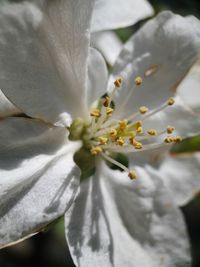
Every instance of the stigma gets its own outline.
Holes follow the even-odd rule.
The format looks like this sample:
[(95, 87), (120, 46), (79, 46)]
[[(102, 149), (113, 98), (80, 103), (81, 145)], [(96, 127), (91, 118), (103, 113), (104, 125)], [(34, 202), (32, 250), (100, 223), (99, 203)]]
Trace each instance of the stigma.
[[(175, 99), (172, 97), (166, 100), (164, 104), (156, 109), (151, 110), (146, 106), (140, 106), (137, 111), (130, 115), (126, 118), (116, 119), (114, 115), (115, 113), (115, 99), (117, 91), (122, 90), (123, 78), (119, 77), (114, 81), (112, 90), (98, 101), (96, 107), (90, 111), (90, 122), (84, 127), (84, 134), (79, 138), (83, 140), (84, 145), (90, 152), (91, 156), (96, 157), (100, 157), (104, 160), (118, 167), (123, 171), (127, 173), (127, 177), (132, 180), (137, 179), (137, 173), (135, 169), (130, 169), (121, 162), (116, 160), (114, 156), (117, 153), (123, 153), (123, 154), (141, 151), (156, 148), (163, 145), (169, 145), (169, 144), (181, 142), (182, 138), (174, 135), (175, 127), (167, 125), (161, 131), (152, 125), (148, 128), (146, 127), (146, 123), (152, 116), (166, 108), (171, 108), (175, 103)], [(143, 77), (137, 76), (133, 81), (133, 86), (138, 87), (142, 86), (143, 82)]]

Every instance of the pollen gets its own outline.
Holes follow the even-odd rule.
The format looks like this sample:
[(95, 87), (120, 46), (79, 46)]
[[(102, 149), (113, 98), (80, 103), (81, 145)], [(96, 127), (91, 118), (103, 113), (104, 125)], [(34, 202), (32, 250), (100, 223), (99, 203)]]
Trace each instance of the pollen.
[(103, 104), (104, 107), (108, 107), (110, 103), (110, 97), (106, 96), (104, 99)]
[(123, 138), (121, 137), (120, 137), (116, 139), (116, 144), (122, 146), (123, 146), (125, 142)]
[(103, 145), (107, 144), (108, 140), (108, 138), (104, 137), (99, 137), (99, 141), (101, 145)]
[(141, 142), (139, 142), (134, 138), (133, 137), (129, 138), (129, 140), (130, 144), (134, 146), (135, 149), (142, 149), (143, 146)]
[(123, 83), (122, 77), (118, 77), (114, 82), (115, 87), (120, 88), (122, 85), (122, 81)]
[(111, 137), (116, 137), (117, 135), (117, 130), (113, 128), (114, 129), (111, 129), (109, 133)]
[(111, 116), (113, 112), (113, 109), (109, 107), (107, 107), (106, 110), (106, 114), (109, 116)]
[(154, 129), (149, 129), (147, 132), (148, 134), (152, 136), (156, 136), (157, 135), (157, 131)]
[(182, 137), (181, 136), (178, 136), (174, 137), (174, 142), (176, 143), (180, 143), (182, 141)]
[(167, 102), (169, 106), (172, 106), (175, 102), (174, 98), (170, 97), (168, 100), (168, 102)]
[(142, 127), (142, 121), (137, 121), (135, 124), (136, 128), (141, 127)]
[(140, 125), (136, 130), (137, 133), (142, 134), (143, 133), (143, 129)]
[(91, 111), (90, 116), (97, 118), (99, 118), (101, 115), (101, 113), (99, 109), (94, 109), (96, 110)]
[(119, 123), (119, 128), (120, 130), (124, 130), (128, 127), (127, 126), (128, 121), (126, 120), (123, 120), (119, 121), (118, 125)]
[(92, 155), (97, 156), (95, 155), (99, 155), (102, 151), (102, 148), (99, 146), (95, 146), (97, 147), (92, 147), (90, 151)]
[(131, 145), (135, 146), (135, 145), (137, 142), (134, 137), (130, 137), (132, 138), (129, 138), (129, 141)]
[(171, 126), (168, 126), (167, 129), (167, 133), (170, 134), (174, 132), (175, 128)]
[(137, 175), (135, 171), (134, 170), (130, 170), (128, 174), (128, 175), (131, 180), (135, 180), (137, 177)]
[(142, 114), (146, 114), (144, 113), (148, 112), (149, 109), (145, 106), (141, 106), (139, 109), (139, 112)]
[(135, 83), (135, 85), (140, 86), (142, 83), (143, 82), (142, 77), (138, 76), (139, 77), (136, 77), (134, 81)]
[(167, 136), (164, 140), (165, 143), (170, 143), (174, 142), (174, 138), (170, 136)]
[(136, 140), (135, 146), (134, 144), (135, 149), (142, 149), (143, 146), (141, 142), (137, 142)]

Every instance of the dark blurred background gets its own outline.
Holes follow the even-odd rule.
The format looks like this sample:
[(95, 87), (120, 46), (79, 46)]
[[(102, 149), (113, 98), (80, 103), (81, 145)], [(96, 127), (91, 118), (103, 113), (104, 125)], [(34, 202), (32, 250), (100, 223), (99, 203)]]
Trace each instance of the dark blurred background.
[[(50, 229), (14, 246), (1, 250), (0, 251), (0, 267), (34, 267), (38, 266), (57, 267), (72, 267), (74, 266), (71, 260), (69, 252), (65, 241), (63, 219), (61, 219), (55, 226), (50, 228)], [(191, 267), (200, 267), (200, 194), (186, 206), (181, 208), (182, 211), (185, 217), (192, 246), (193, 263)], [(200, 18), (200, 0), (149, 0), (155, 9), (157, 13), (162, 10), (170, 9), (174, 12), (184, 15), (188, 15), (192, 14)], [(117, 32), (122, 39), (125, 40), (142, 24), (138, 23), (134, 28), (130, 27), (126, 29), (122, 29)], [(194, 146), (200, 151), (200, 139), (198, 139), (198, 146)], [(190, 143), (186, 149), (190, 148)]]

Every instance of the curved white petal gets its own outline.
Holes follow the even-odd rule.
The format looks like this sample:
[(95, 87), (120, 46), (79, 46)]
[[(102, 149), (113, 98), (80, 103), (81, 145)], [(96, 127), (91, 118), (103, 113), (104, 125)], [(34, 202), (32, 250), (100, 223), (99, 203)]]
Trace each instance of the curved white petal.
[(96, 50), (94, 48), (90, 48), (90, 51), (88, 61), (88, 77), (87, 96), (87, 104), (89, 108), (95, 100), (96, 101), (99, 98), (106, 93), (106, 89), (108, 77), (108, 73), (106, 64), (104, 59), (100, 53)]
[(184, 205), (192, 199), (200, 190), (200, 153), (184, 153), (182, 154), (176, 154), (168, 155), (164, 160), (158, 171), (158, 174), (163, 181), (165, 185), (169, 188), (172, 193), (172, 197), (176, 204), (180, 206)]
[(177, 92), (180, 97), (192, 108), (196, 110), (200, 110), (200, 57), (198, 60), (193, 66), (188, 74), (179, 86)]
[(5, 96), (1, 90), (0, 91), (0, 117), (4, 117), (12, 115), (15, 115), (21, 113), (20, 110), (15, 107)]
[(0, 126), (0, 174), (1, 178), (0, 183), (0, 247), (3, 247), (10, 243), (18, 240), (37, 231), (44, 226), (62, 215), (69, 207), (76, 193), (79, 183), (79, 170), (75, 165), (73, 159), (73, 154), (80, 145), (68, 141), (66, 128), (60, 127), (52, 127), (38, 121), (21, 118), (9, 118), (1, 121)]
[[(159, 112), (153, 116), (145, 120), (144, 125), (144, 130), (150, 129), (151, 128), (155, 128), (158, 132), (162, 132), (164, 129), (165, 131), (169, 124), (170, 125), (175, 127), (175, 132), (171, 135), (180, 135), (184, 138), (196, 135), (200, 133), (200, 116), (192, 111), (188, 106), (186, 106), (184, 102), (178, 97), (176, 97), (175, 102), (176, 103), (172, 106), (166, 107), (164, 110)], [(160, 137), (163, 139), (163, 136), (167, 136), (167, 135), (166, 131), (165, 134)]]
[(99, 31), (119, 28), (126, 27), (132, 25), (138, 21), (153, 15), (154, 11), (150, 4), (145, 0), (108, 0), (95, 0), (94, 12), (92, 18), (91, 30), (94, 32)]
[(60, 0), (58, 1), (44, 1), (44, 8), (39, 8), (32, 2), (26, 2), (15, 4), (2, 4), (0, 12), (0, 87), (5, 94), (13, 103), (27, 114), (34, 117), (40, 117), (47, 121), (56, 122), (61, 121), (65, 125), (70, 123), (71, 118), (69, 113), (76, 117), (78, 113), (86, 116), (85, 92), (88, 50), (89, 44), (89, 33), (90, 21), (93, 5), (93, 0), (86, 1)]
[[(151, 108), (157, 107), (171, 96), (172, 96), (178, 84), (184, 77), (198, 57), (200, 50), (200, 28), (197, 27), (198, 21), (190, 21), (178, 15), (175, 15), (170, 12), (163, 12), (155, 18), (145, 24), (125, 45), (115, 65), (111, 80), (114, 80), (116, 76), (122, 76), (124, 79), (122, 88), (119, 92), (115, 100), (117, 110), (116, 115), (126, 115), (137, 110), (141, 106), (147, 106)], [(134, 86), (134, 78), (139, 75), (143, 77), (143, 83), (140, 87)], [(127, 99), (126, 103), (122, 107), (122, 101), (124, 101)]]
[(185, 227), (181, 213), (174, 205), (168, 193), (161, 180), (156, 176), (150, 176), (147, 171), (138, 167), (137, 169), (139, 177), (137, 181), (130, 181), (126, 174), (116, 171), (109, 170), (105, 165), (96, 173), (94, 177), (81, 184), (81, 191), (73, 206), (65, 215), (66, 233), (70, 250), (75, 264), (82, 267), (91, 266), (112, 266), (119, 267), (123, 266), (130, 267), (154, 267), (163, 266), (167, 267), (176, 266), (183, 266), (189, 264), (190, 260), (189, 246)]
[(91, 37), (92, 46), (93, 46), (101, 52), (105, 58), (108, 63), (112, 66), (115, 62), (123, 46), (121, 41), (117, 35), (113, 32), (111, 31), (104, 31), (100, 32), (97, 32), (92, 34)]

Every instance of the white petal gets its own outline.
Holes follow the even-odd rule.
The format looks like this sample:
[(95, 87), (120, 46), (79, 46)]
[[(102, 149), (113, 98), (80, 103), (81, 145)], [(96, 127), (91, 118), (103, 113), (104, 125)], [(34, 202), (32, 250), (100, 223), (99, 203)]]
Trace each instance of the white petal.
[[(150, 128), (154, 128), (159, 132), (166, 130), (167, 126), (170, 125), (175, 127), (175, 131), (174, 134), (180, 135), (184, 138), (196, 135), (200, 133), (200, 116), (195, 113), (189, 108), (185, 105), (185, 104), (180, 98), (176, 97), (175, 104), (166, 108), (162, 111), (147, 119), (144, 123), (144, 130), (146, 130)], [(163, 134), (166, 136), (167, 134), (168, 133)]]
[(9, 118), (1, 121), (0, 126), (0, 144), (1, 148), (0, 155), (0, 174), (1, 178), (0, 185), (0, 248), (11, 242), (15, 241), (37, 231), (47, 224), (59, 217), (68, 209), (76, 193), (79, 183), (79, 171), (73, 161), (73, 154), (79, 146), (77, 143), (68, 142), (67, 137), (67, 131), (62, 127), (52, 127), (37, 121), (21, 118)]
[(122, 48), (122, 43), (118, 36), (113, 32), (111, 31), (103, 31), (101, 32), (97, 32), (92, 34), (92, 45), (102, 53), (108, 63), (112, 66), (115, 62)]
[[(123, 86), (115, 100), (116, 108), (119, 107), (116, 113), (122, 116), (137, 110), (141, 106), (146, 106), (153, 108), (158, 106), (165, 101), (172, 95), (179, 82), (183, 79), (187, 72), (198, 57), (200, 50), (200, 27), (195, 27), (197, 23), (191, 22), (181, 16), (175, 15), (169, 12), (163, 12), (152, 20), (146, 23), (127, 43), (121, 53), (115, 65), (112, 80), (117, 76), (122, 76), (124, 79)], [(143, 77), (143, 84), (139, 87), (134, 86), (134, 78), (139, 75)], [(122, 107), (122, 102), (126, 98), (128, 98), (126, 103)]]
[(196, 193), (200, 191), (200, 179), (199, 175), (200, 171), (200, 153), (184, 153), (182, 154), (173, 154), (166, 157), (159, 169), (158, 174), (161, 178), (165, 184), (170, 190), (172, 193), (173, 198), (178, 206), (184, 205), (194, 197)]
[(85, 1), (61, 0), (59, 1), (46, 1), (43, 10), (36, 7), (33, 3), (25, 2), (17, 4), (5, 4), (1, 6), (0, 15), (0, 86), (2, 90), (9, 99), (27, 114), (34, 117), (39, 117), (52, 122), (63, 121), (64, 124), (70, 124), (70, 112), (74, 117), (81, 114), (86, 116), (86, 109), (85, 94), (87, 63), (89, 40), (89, 35), (88, 30), (90, 26), (90, 20), (93, 4), (93, 0)]
[(100, 53), (96, 50), (92, 48), (90, 48), (90, 52), (88, 62), (88, 74), (87, 103), (89, 107), (90, 107), (93, 102), (100, 98), (100, 97), (106, 93), (106, 89), (108, 77), (108, 73), (107, 68), (105, 61)]
[(140, 267), (177, 266), (183, 266), (189, 264), (190, 258), (186, 230), (181, 213), (174, 205), (168, 193), (161, 180), (157, 176), (151, 177), (145, 169), (137, 168), (139, 177), (137, 181), (130, 181), (126, 174), (117, 171), (113, 171), (104, 166), (93, 178), (81, 184), (81, 192), (71, 209), (65, 215), (66, 233), (70, 250), (75, 264), (82, 267), (91, 266)]
[(193, 66), (188, 74), (179, 86), (177, 92), (180, 97), (192, 108), (199, 110), (200, 108), (200, 85), (199, 87), (200, 81), (200, 58)]
[(5, 96), (1, 90), (0, 91), (0, 117), (4, 117), (12, 115), (17, 115), (15, 114), (21, 113), (19, 109), (12, 104)]
[(93, 32), (98, 31), (120, 28), (125, 27), (132, 25), (138, 21), (153, 15), (154, 12), (148, 1), (144, 0), (108, 0), (110, 1), (104, 0), (96, 0), (95, 3), (94, 11), (92, 19), (92, 23), (91, 28)]

